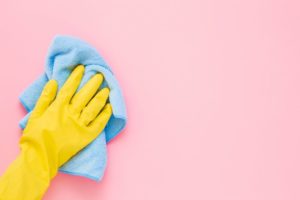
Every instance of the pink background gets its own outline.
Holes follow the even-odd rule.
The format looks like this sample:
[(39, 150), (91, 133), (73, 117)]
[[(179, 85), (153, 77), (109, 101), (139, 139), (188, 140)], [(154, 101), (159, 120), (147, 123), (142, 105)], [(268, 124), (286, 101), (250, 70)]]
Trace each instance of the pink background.
[(300, 54), (299, 0), (256, 0), (250, 1), (228, 0), (155, 0), (149, 1), (131, 0), (123, 1), (111, 0), (107, 1), (91, 0), (78, 1), (3, 0), (0, 3), (0, 48), (1, 62), (0, 85), (1, 96), (0, 101), (0, 174), (19, 153), (18, 144), (20, 133), (17, 123), (25, 113), (18, 100), (19, 93), (42, 72), (48, 46), (55, 34), (68, 34), (80, 37), (94, 45), (102, 54), (113, 69), (123, 89), (127, 104), (129, 119), (127, 129), (108, 146), (109, 162), (103, 182), (97, 183), (83, 178), (60, 174), (54, 180), (44, 199), (49, 200), (142, 200), (165, 199), (180, 200), (184, 199), (207, 200), (300, 200), (300, 194)]

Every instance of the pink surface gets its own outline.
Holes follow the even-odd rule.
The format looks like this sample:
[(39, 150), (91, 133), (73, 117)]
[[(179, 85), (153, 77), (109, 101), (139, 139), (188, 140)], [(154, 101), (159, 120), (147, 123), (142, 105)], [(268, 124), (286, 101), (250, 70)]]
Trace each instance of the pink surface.
[(22, 1), (0, 1), (0, 22), (1, 26), (0, 41), (1, 68), (0, 79), (0, 125), (0, 174), (19, 153), (17, 145), (20, 133), (17, 123), (25, 113), (18, 101), (19, 93), (42, 72), (47, 49), (55, 34), (69, 34), (78, 36), (96, 46), (112, 67), (122, 86), (128, 107), (129, 119), (127, 129), (108, 146), (109, 160), (108, 167), (103, 181), (98, 183), (82, 178), (59, 174), (53, 182), (44, 199), (49, 200), (126, 200), (181, 199), (230, 200), (300, 200), (300, 122), (300, 25), (299, 1), (258, 0), (250, 1), (194, 0), (110, 1), (88, 0), (83, 1), (65, 0), (40, 1), (36, 0)]

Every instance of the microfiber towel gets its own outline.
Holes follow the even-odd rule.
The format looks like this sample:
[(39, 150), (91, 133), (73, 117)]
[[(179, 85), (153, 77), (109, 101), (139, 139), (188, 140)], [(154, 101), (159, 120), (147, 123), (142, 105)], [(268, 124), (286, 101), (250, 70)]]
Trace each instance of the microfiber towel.
[(125, 126), (127, 118), (125, 105), (121, 90), (117, 81), (113, 73), (110, 68), (96, 50), (85, 42), (77, 38), (68, 36), (56, 36), (51, 44), (46, 61), (45, 72), (22, 93), (19, 98), (22, 104), (29, 113), (20, 121), (20, 126), (23, 130), (26, 126), (30, 113), (33, 109), (42, 91), (45, 84), (51, 79), (57, 80), (60, 89), (72, 71), (77, 65), (81, 64), (85, 66), (85, 73), (81, 83), (80, 88), (96, 73), (102, 73), (105, 79), (102, 87), (106, 86), (110, 88), (109, 100), (112, 106), (113, 114), (106, 127), (102, 133), (91, 143), (82, 150), (61, 167), (59, 171), (74, 175), (83, 176), (98, 181), (102, 179), (105, 169), (107, 161), (107, 153), (106, 144), (116, 136)]

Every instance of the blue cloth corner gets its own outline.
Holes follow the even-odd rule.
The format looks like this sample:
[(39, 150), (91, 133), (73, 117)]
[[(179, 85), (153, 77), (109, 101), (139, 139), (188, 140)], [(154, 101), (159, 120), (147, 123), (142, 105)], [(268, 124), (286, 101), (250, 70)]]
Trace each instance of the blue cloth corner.
[(91, 143), (82, 150), (61, 167), (59, 171), (73, 175), (82, 176), (98, 181), (102, 179), (105, 169), (107, 161), (107, 153), (106, 144), (118, 134), (125, 126), (127, 118), (124, 100), (119, 85), (110, 68), (94, 48), (85, 42), (77, 38), (68, 36), (56, 36), (53, 41), (48, 53), (46, 62), (45, 73), (42, 75), (21, 94), (19, 98), (22, 104), (29, 113), (21, 120), (19, 125), (23, 129), (25, 128), (31, 111), (32, 111), (42, 91), (45, 84), (51, 79), (57, 80), (60, 89), (74, 68), (79, 64), (85, 65), (85, 73), (81, 83), (80, 88), (96, 73), (103, 73), (105, 80), (103, 86), (108, 86), (110, 89), (110, 93), (109, 100), (113, 109), (113, 114), (106, 127), (102, 133)]

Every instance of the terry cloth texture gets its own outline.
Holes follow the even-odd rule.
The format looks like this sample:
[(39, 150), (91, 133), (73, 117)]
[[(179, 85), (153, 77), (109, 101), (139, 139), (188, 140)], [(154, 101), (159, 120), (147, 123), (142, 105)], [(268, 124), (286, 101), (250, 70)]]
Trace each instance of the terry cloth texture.
[(107, 153), (106, 144), (116, 136), (125, 126), (127, 119), (125, 104), (119, 85), (110, 68), (96, 50), (88, 44), (80, 39), (68, 36), (56, 36), (51, 44), (46, 61), (45, 72), (22, 93), (19, 98), (22, 104), (29, 113), (20, 121), (20, 126), (23, 130), (26, 126), (30, 113), (33, 109), (42, 91), (45, 84), (51, 79), (57, 80), (60, 89), (72, 71), (77, 65), (81, 64), (85, 66), (85, 73), (81, 83), (80, 88), (96, 73), (102, 73), (105, 79), (102, 87), (106, 86), (110, 88), (109, 102), (111, 103), (113, 110), (113, 114), (106, 127), (102, 133), (90, 144), (77, 154), (59, 169), (63, 172), (74, 175), (83, 176), (98, 181), (102, 178), (106, 167), (107, 159)]

